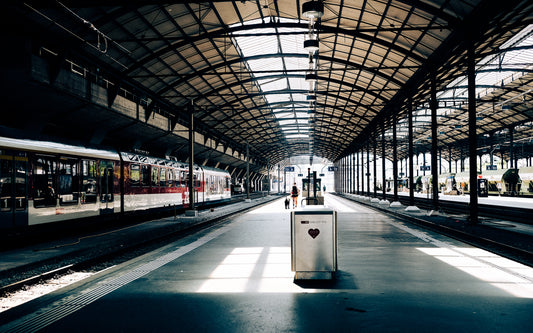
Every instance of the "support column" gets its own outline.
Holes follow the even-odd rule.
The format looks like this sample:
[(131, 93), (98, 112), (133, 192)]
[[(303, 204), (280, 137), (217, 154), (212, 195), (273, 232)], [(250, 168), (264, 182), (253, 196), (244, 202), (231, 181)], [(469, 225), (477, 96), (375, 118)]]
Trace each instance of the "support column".
[(189, 177), (188, 181), (189, 193), (189, 208), (186, 213), (187, 216), (196, 216), (197, 212), (195, 209), (194, 173), (194, 142), (195, 138), (194, 131), (194, 103), (192, 100), (188, 106), (189, 116), (190, 121), (189, 132)]
[(415, 206), (414, 201), (414, 192), (415, 188), (414, 177), (414, 160), (413, 137), (413, 118), (412, 97), (409, 95), (407, 104), (408, 110), (408, 142), (409, 172), (408, 170), (409, 176), (409, 206), (404, 210), (412, 212), (418, 212), (419, 208)]
[(371, 142), (367, 141), (367, 180), (367, 195), (369, 198), (371, 194), (370, 181), (370, 175), (371, 177), (370, 168), (370, 143)]
[(510, 147), (510, 169), (517, 168), (515, 161), (514, 146), (514, 127), (510, 126), (512, 127), (509, 127)]
[(463, 148), (461, 145), (460, 154), (460, 168), (461, 172), (464, 172), (464, 153)]
[(452, 149), (450, 144), (448, 147), (448, 167), (449, 173), (452, 173)]
[(439, 175), (442, 174), (442, 148), (439, 148), (438, 151), (438, 159), (439, 171), (438, 173)]
[(245, 201), (248, 202), (250, 202), (251, 201), (250, 196), (250, 177), (249, 158), (249, 144), (250, 143), (246, 142), (246, 185), (246, 192), (247, 196)]
[(347, 185), (347, 166), (346, 159), (345, 157), (342, 159), (343, 163), (343, 193), (346, 193)]
[(386, 198), (386, 173), (385, 164), (386, 166), (385, 159), (385, 125), (383, 121), (382, 128), (382, 142), (381, 140), (382, 146), (382, 200), (380, 201), (380, 205), (383, 205), (388, 206), (389, 202)]
[(401, 207), (401, 203), (399, 202), (398, 195), (398, 170), (397, 147), (397, 117), (395, 113), (393, 116), (393, 173), (393, 202), (391, 203), (391, 207)]
[(378, 200), (377, 199), (377, 141), (378, 140), (374, 139), (373, 144), (373, 153), (374, 157), (373, 170), (374, 181), (373, 192), (374, 199)]
[(491, 168), (494, 164), (494, 158), (493, 151), (494, 153), (493, 140), (493, 133), (491, 133), (490, 136), (490, 154), (489, 156)]
[(268, 184), (267, 195), (270, 195), (270, 186), (271, 188), (270, 179), (270, 169), (269, 158), (267, 158), (267, 180)]
[(469, 157), (470, 169), (469, 176), (470, 204), (470, 215), (469, 219), (470, 223), (475, 224), (479, 223), (478, 216), (478, 196), (476, 156), (477, 150), (476, 102), (475, 79), (476, 81), (475, 64), (475, 54), (474, 45), (470, 44), (468, 48), (467, 66), (468, 88), (468, 114), (469, 144)]
[(359, 160), (359, 152), (356, 153), (357, 165), (357, 176), (356, 180), (357, 188), (357, 192), (356, 190), (357, 195), (360, 195), (359, 176), (360, 173), (359, 172), (360, 165)]
[(280, 170), (280, 164), (278, 164), (278, 194), (282, 193), (281, 192), (281, 188), (280, 186), (281, 184), (281, 180), (280, 175), (281, 177)]
[(419, 176), (419, 172), (420, 168), (418, 168), (419, 162), (419, 155), (420, 153), (418, 149), (417, 148), (416, 159), (416, 164), (417, 166), (416, 171), (417, 177)]
[(437, 119), (437, 111), (438, 103), (436, 93), (436, 75), (433, 71), (431, 79), (431, 134), (432, 138), (431, 159), (432, 188), (432, 201), (434, 211), (439, 209), (438, 195), (439, 197), (438, 180), (438, 172), (439, 170), (437, 165), (438, 161), (438, 157), (437, 126), (438, 128)]
[(346, 193), (347, 191), (348, 179), (347, 181), (348, 169), (348, 165), (346, 157), (344, 157), (343, 160), (344, 167), (343, 178), (343, 193)]
[(364, 196), (365, 190), (365, 184), (364, 177), (365, 179), (364, 168), (364, 149), (361, 149), (361, 195)]
[(342, 159), (341, 159), (337, 161), (338, 165), (337, 178), (338, 182), (337, 187), (337, 192), (342, 193)]
[(351, 155), (349, 155), (346, 157), (349, 168), (348, 167), (348, 172), (347, 176), (348, 178), (348, 183), (347, 192), (350, 193), (352, 192), (352, 186), (353, 188), (352, 179), (352, 175), (353, 165)]
[(351, 193), (355, 194), (357, 192), (356, 175), (357, 168), (356, 159), (356, 153), (355, 151), (352, 155), (352, 160), (353, 166), (354, 166), (352, 171), (353, 185), (353, 192)]
[(426, 170), (425, 171), (426, 163), (426, 153), (425, 151), (422, 155), (423, 159), (423, 165), (424, 167), (423, 172), (423, 176), (425, 176)]

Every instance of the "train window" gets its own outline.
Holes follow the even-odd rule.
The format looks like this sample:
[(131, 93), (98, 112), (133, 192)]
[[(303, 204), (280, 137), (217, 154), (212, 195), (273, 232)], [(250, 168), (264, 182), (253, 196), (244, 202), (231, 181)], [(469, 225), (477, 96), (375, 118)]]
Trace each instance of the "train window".
[(58, 192), (60, 205), (68, 205), (77, 204), (78, 200), (79, 190), (79, 185), (78, 164), (77, 160), (71, 159), (60, 159), (58, 166), (59, 166), (59, 170), (57, 178), (58, 186)]
[(199, 175), (195, 173), (194, 175), (193, 173), (193, 179), (194, 187), (198, 188), (201, 187), (201, 181), (198, 176)]
[(15, 157), (15, 200), (16, 198), (15, 209), (18, 210), (25, 210), (27, 203), (27, 184), (26, 186), (27, 178), (27, 158)]
[(37, 208), (43, 207), (56, 206), (57, 202), (56, 180), (55, 179), (57, 171), (57, 162), (51, 157), (37, 157), (34, 162), (33, 169), (33, 173), (34, 177), (33, 182), (33, 187), (34, 207)]
[(113, 162), (109, 161), (100, 161), (99, 168), (100, 171), (99, 178), (100, 187), (99, 185), (100, 196), (100, 202), (114, 202), (114, 166)]
[(219, 181), (218, 176), (212, 176), (212, 184), (213, 190), (212, 190), (214, 194), (218, 194), (219, 192)]
[(151, 183), (152, 187), (157, 187), (159, 184), (159, 167), (152, 166), (151, 179)]
[(130, 167), (130, 184), (132, 187), (136, 187), (140, 186), (140, 166), (137, 164), (131, 164)]
[(7, 160), (2, 158), (0, 161), (0, 211), (11, 211), (12, 209), (12, 160)]
[(160, 170), (159, 185), (162, 187), (166, 187), (167, 183), (166, 179), (167, 169), (165, 168), (161, 168)]
[[(193, 174), (193, 187), (197, 188), (201, 186), (200, 181), (197, 174)], [(185, 180), (186, 178), (185, 186), (188, 187), (189, 185), (189, 174), (187, 171), (186, 173)]]
[(149, 166), (147, 165), (142, 165), (141, 168), (141, 185), (146, 187), (150, 185), (150, 173)]
[(174, 170), (172, 169), (167, 169), (167, 183), (169, 188), (173, 187), (174, 183), (174, 178), (173, 180), (174, 174)]
[(206, 181), (205, 188), (206, 186), (205, 191), (207, 194), (211, 194), (213, 191), (213, 189), (212, 176), (209, 175), (205, 177), (205, 183)]
[(82, 204), (91, 203), (96, 203), (97, 193), (97, 172), (96, 161), (92, 160), (81, 160), (81, 169), (82, 181), (80, 195)]
[(175, 176), (175, 185), (173, 186), (178, 187), (182, 186), (181, 185), (181, 180), (180, 178), (181, 172), (177, 170), (174, 170)]
[(184, 171), (181, 171), (180, 174), (180, 181), (181, 187), (187, 187), (188, 175), (189, 174)]

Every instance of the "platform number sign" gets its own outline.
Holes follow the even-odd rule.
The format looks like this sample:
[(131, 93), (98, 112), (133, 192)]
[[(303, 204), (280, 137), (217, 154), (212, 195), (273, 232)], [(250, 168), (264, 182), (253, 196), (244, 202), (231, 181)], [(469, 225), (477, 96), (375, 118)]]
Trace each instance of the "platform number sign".
[(284, 171), (287, 172), (294, 172), (294, 167), (290, 166), (288, 166), (284, 168)]
[(328, 169), (328, 171), (332, 172), (333, 171), (338, 171), (338, 167), (333, 166), (329, 166)]
[(497, 170), (497, 165), (487, 165), (486, 168), (487, 171), (496, 170)]
[(429, 171), (431, 170), (431, 166), (420, 166), (420, 171)]

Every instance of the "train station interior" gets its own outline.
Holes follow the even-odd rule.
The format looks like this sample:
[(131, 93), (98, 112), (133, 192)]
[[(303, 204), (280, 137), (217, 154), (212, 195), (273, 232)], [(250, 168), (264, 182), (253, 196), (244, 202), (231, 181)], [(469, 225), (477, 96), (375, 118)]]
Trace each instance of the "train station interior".
[[(417, 279), (423, 279), (419, 292), (440, 299), (422, 312), (432, 319), (422, 320), (420, 331), (431, 330), (439, 311), (471, 319), (466, 308), (482, 301), (493, 300), (483, 318), (496, 317), (498, 304), (502, 306), (501, 316), (519, 310), (505, 320), (472, 320), (465, 331), (524, 329), (532, 292), (531, 257), (518, 262), (527, 266), (504, 270), (521, 281), (517, 292), (495, 282), (487, 289), (470, 276), (456, 276), (431, 260), (447, 260), (429, 244), (475, 261), (478, 255), (463, 249), (460, 240), (442, 240), (433, 228), (427, 234), (409, 229), (407, 220), (430, 220), (452, 230), (488, 237), (472, 228), (490, 225), (517, 250), (527, 250), (516, 257), (529, 257), (533, 205), (533, 3), (528, 0), (289, 0), (189, 1), (131, 0), (6, 0), (1, 5), (0, 93), (2, 102), (0, 124), (0, 228), (3, 251), (16, 251), (10, 245), (19, 243), (21, 253), (5, 252), (5, 261), (0, 260), (0, 279), (31, 263), (16, 256), (39, 262), (53, 258), (25, 247), (24, 232), (46, 232), (49, 226), (64, 227), (76, 218), (83, 225), (101, 218), (137, 220), (162, 217), (163, 211), (173, 216), (171, 231), (184, 230), (183, 224), (202, 224), (225, 206), (253, 204), (258, 213), (242, 208), (252, 225), (235, 216), (236, 226), (222, 225), (221, 232), (201, 230), (206, 241), (169, 261), (175, 270), (199, 260), (198, 274), (228, 269), (207, 258), (219, 248), (230, 260), (237, 250), (257, 259), (245, 281), (244, 290), (252, 293), (242, 298), (231, 289), (225, 294), (186, 269), (184, 276), (156, 275), (150, 270), (138, 296), (132, 286), (143, 282), (135, 277), (124, 294), (102, 294), (104, 308), (127, 305), (131, 297), (165, 301), (190, 317), (175, 323), (185, 330), (228, 331), (288, 331), (314, 329), (297, 310), (310, 316), (312, 300), (338, 308), (358, 316), (378, 309), (401, 323), (398, 330), (414, 330), (415, 317), (402, 319), (395, 307), (417, 308)], [(300, 210), (332, 207), (339, 232), (339, 273), (334, 284), (309, 285), (252, 278), (270, 272), (267, 258), (274, 257), (286, 263), (296, 238), (278, 236), (291, 232)], [(332, 327), (316, 322), (317, 331), (360, 329), (364, 331), (396, 330), (375, 313), (364, 320), (343, 317)], [(66, 321), (36, 326), (35, 331), (72, 330), (77, 319), (89, 324), (91, 316), (102, 312), (89, 305)], [(379, 277), (384, 268), (401, 262), (400, 275), (407, 278), (406, 289), (398, 292)], [(280, 287), (282, 315), (275, 306), (275, 298), (252, 299), (265, 282)], [(461, 289), (421, 272), (429, 267), (470, 288), (467, 300), (461, 303)], [(245, 305), (267, 308), (269, 318), (280, 316), (287, 322), (275, 326)], [(220, 324), (225, 304), (247, 320)], [(87, 326), (104, 331), (132, 328), (109, 319), (110, 327)], [(153, 327), (161, 331), (174, 331), (171, 320)], [(196, 317), (181, 301), (189, 301), (201, 309)], [(308, 235), (314, 240), (326, 236), (310, 226)], [(441, 294), (430, 291), (432, 281), (443, 288)], [(7, 326), (6, 331), (27, 330), (29, 326)], [(197, 325), (212, 310), (216, 318)], [(16, 318), (17, 309), (6, 311), (6, 318)], [(501, 259), (481, 259), (491, 267)], [(137, 313), (133, 306), (118, 317)], [(388, 305), (380, 306), (378, 295), (383, 295)], [(464, 330), (456, 323), (442, 328)], [(380, 237), (379, 246), (372, 245), (371, 237)], [(155, 321), (158, 315), (154, 309), (147, 315)], [(397, 249), (398, 262), (394, 263), (392, 249)], [(507, 302), (510, 294), (524, 297)], [(361, 212), (361, 224), (351, 224)], [(158, 235), (165, 227), (149, 230)], [(355, 267), (369, 266), (363, 274)], [(290, 270), (281, 274), (291, 281)], [(395, 297), (406, 297), (395, 305)], [(368, 308), (356, 303), (368, 301)], [(521, 236), (507, 233), (511, 228)]]

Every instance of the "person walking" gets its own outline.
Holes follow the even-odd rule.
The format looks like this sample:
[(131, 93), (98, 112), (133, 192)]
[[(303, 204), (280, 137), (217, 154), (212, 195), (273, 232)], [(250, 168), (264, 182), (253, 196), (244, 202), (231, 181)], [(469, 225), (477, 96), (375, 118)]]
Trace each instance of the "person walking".
[(293, 203), (293, 208), (297, 207), (297, 204), (299, 193), (300, 192), (296, 184), (297, 183), (294, 183), (291, 191), (291, 195)]

